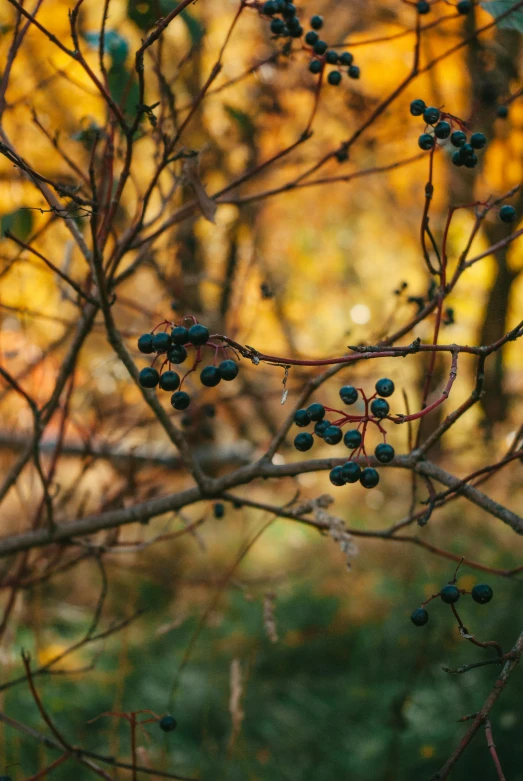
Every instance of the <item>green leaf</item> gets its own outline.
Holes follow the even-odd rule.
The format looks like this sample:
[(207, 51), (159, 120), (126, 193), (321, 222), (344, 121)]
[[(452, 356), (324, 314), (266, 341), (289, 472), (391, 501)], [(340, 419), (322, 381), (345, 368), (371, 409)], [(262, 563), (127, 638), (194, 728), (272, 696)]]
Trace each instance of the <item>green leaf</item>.
[(187, 27), (191, 39), (191, 43), (194, 45), (198, 44), (202, 38), (205, 32), (203, 25), (186, 10), (183, 10), (180, 15)]
[(227, 104), (223, 107), (229, 116), (238, 126), (243, 135), (247, 137), (252, 137), (255, 131), (255, 127), (249, 115), (243, 111), (230, 105)]
[(137, 105), (139, 101), (139, 87), (134, 73), (121, 66), (112, 66), (108, 73), (108, 82), (110, 93), (113, 99), (128, 117), (133, 117), (136, 115)]
[(27, 209), (21, 208), (4, 215), (0, 219), (0, 236), (4, 237), (6, 230), (18, 238), (23, 241), (30, 235), (33, 225), (33, 213)]
[[(122, 66), (126, 61), (129, 51), (129, 46), (127, 41), (117, 32), (113, 30), (106, 30), (104, 37), (104, 52), (108, 53), (111, 58), (112, 66)], [(100, 40), (100, 36), (99, 32), (85, 32), (83, 35), (84, 38), (93, 49), (98, 49)]]
[[(515, 6), (519, 4), (519, 0), (488, 0), (490, 1), (480, 3), (481, 7), (496, 19), (496, 18), (509, 11)], [(513, 29), (523, 33), (523, 7), (519, 7), (496, 24), (501, 29)]]

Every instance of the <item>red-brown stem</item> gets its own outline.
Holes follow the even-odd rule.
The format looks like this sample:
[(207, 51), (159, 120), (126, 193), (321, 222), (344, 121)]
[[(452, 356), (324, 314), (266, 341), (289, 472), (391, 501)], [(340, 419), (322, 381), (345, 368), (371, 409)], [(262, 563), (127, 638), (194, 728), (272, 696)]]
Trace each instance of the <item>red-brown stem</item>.
[(505, 775), (504, 775), (497, 752), (493, 737), (491, 721), (487, 718), (485, 721), (485, 732), (487, 741), (487, 745), (495, 767), (498, 777), (499, 781), (506, 781)]

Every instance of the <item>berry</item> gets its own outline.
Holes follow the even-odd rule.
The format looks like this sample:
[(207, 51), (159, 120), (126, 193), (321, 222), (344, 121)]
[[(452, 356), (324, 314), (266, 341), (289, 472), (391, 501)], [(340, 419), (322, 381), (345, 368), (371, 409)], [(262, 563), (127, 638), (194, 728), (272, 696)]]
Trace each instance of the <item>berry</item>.
[(371, 412), (374, 416), (378, 418), (382, 418), (386, 417), (389, 413), (390, 409), (388, 402), (384, 399), (380, 398), (375, 398), (371, 403), (370, 408)]
[(417, 626), (422, 626), (426, 624), (429, 619), (429, 615), (427, 611), (422, 608), (418, 608), (412, 612), (411, 617), (411, 621)]
[(140, 371), (139, 376), (139, 383), (142, 387), (147, 388), (153, 388), (157, 386), (159, 382), (159, 374), (157, 370), (152, 367), (146, 367)]
[(224, 517), (225, 513), (225, 507), (223, 503), (219, 502), (218, 502), (213, 505), (213, 512), (214, 516), (216, 519), (220, 519)]
[(154, 352), (153, 339), (153, 335), (148, 333), (149, 334), (144, 334), (139, 337), (137, 345), (140, 352), (145, 354), (149, 354)]
[(439, 139), (445, 139), (449, 137), (451, 133), (451, 125), (446, 121), (441, 121), (437, 123), (434, 129), (435, 136)]
[(308, 45), (313, 46), (319, 39), (319, 35), (313, 30), (307, 32), (305, 36), (305, 43)]
[(218, 369), (221, 379), (227, 381), (231, 381), (235, 379), (238, 374), (239, 369), (238, 364), (234, 361), (230, 359), (226, 359), (219, 364)]
[(479, 149), (483, 148), (486, 144), (487, 140), (484, 134), (479, 132), (473, 134), (470, 138), (470, 143), (474, 149)]
[(499, 215), (502, 222), (509, 223), (516, 221), (516, 211), (513, 206), (507, 205), (503, 205), (500, 210)]
[(306, 432), (302, 432), (295, 437), (294, 442), (294, 447), (298, 450), (302, 452), (308, 451), (313, 445), (314, 441), (312, 435)]
[(361, 432), (355, 429), (346, 431), (343, 440), (345, 445), (348, 449), (353, 450), (357, 448), (361, 445), (362, 439)]
[(284, 7), (282, 11), (282, 14), (285, 19), (290, 19), (296, 16), (296, 6), (291, 2), (287, 2)]
[(473, 7), (473, 3), (469, 0), (460, 0), (456, 7), (459, 13), (463, 15), (467, 14), (471, 11)]
[(426, 105), (424, 101), (420, 99), (416, 99), (411, 102), (410, 107), (410, 112), (412, 116), (421, 116), (426, 109)]
[(176, 729), (177, 723), (175, 719), (171, 715), (166, 715), (160, 720), (159, 725), (161, 730), (165, 732), (171, 732)]
[(309, 71), (314, 74), (316, 74), (320, 73), (322, 69), (322, 65), (320, 61), (315, 59), (309, 62)]
[(434, 147), (435, 141), (433, 136), (429, 134), (425, 133), (418, 137), (418, 145), (422, 150), (426, 151), (430, 150)]
[(318, 403), (313, 403), (307, 408), (306, 412), (308, 413), (310, 420), (315, 421), (321, 421), (325, 416), (325, 411), (324, 406)]
[(303, 28), (298, 22), (295, 26), (290, 24), (292, 22), (299, 21), (296, 19), (289, 20), (289, 33), (291, 37), (296, 38), (300, 38), (303, 34)]
[(167, 357), (170, 362), (176, 364), (180, 364), (184, 362), (187, 357), (187, 352), (186, 348), (180, 345), (173, 345), (167, 352)]
[(171, 346), (171, 337), (166, 333), (159, 333), (153, 336), (153, 347), (155, 351), (159, 353), (164, 352)]
[(358, 481), (361, 475), (361, 468), (356, 462), (352, 461), (348, 461), (343, 465), (342, 470), (342, 474), (344, 479), (346, 483), (354, 483)]
[(183, 410), (187, 409), (190, 403), (190, 398), (189, 394), (183, 391), (177, 391), (172, 395), (171, 400), (171, 405), (177, 410)]
[(324, 40), (319, 39), (314, 45), (313, 49), (316, 54), (320, 55), (324, 54), (327, 49), (327, 44)]
[(338, 62), (338, 53), (334, 50), (328, 50), (325, 55), (325, 59), (327, 63), (332, 64), (337, 64)]
[(294, 422), (297, 426), (302, 427), (308, 426), (311, 421), (311, 418), (307, 409), (300, 409), (295, 412), (294, 418)]
[(191, 326), (188, 332), (188, 341), (195, 346), (200, 346), (204, 344), (209, 340), (210, 336), (209, 330), (203, 325), (198, 323)]
[(394, 393), (395, 387), (394, 383), (391, 379), (387, 378), (382, 378), (377, 381), (375, 385), (375, 389), (378, 395), (382, 397), (390, 397)]
[(320, 30), (323, 26), (323, 17), (319, 15), (314, 15), (310, 20), (310, 26), (315, 30)]
[(165, 371), (160, 377), (159, 381), (159, 385), (162, 390), (169, 391), (175, 391), (179, 387), (180, 383), (180, 377), (176, 372), (172, 371)]
[(330, 421), (324, 419), (317, 422), (314, 427), (314, 432), (318, 437), (323, 438), (325, 430), (331, 426)]
[(464, 143), (460, 148), (460, 154), (463, 160), (464, 160), (468, 157), (474, 155), (474, 149), (470, 143)]
[(344, 66), (350, 66), (352, 63), (354, 58), (352, 54), (349, 52), (343, 52), (339, 57), (339, 63)]
[(329, 73), (327, 79), (328, 83), (334, 86), (340, 85), (342, 77), (341, 72), (336, 70)]
[(266, 15), (270, 16), (276, 13), (277, 11), (277, 6), (274, 0), (267, 0), (262, 7), (262, 13)]
[(271, 20), (270, 27), (271, 32), (276, 35), (281, 35), (285, 30), (285, 24), (281, 19), (275, 18)]
[(334, 425), (330, 425), (324, 432), (323, 438), (326, 443), (330, 445), (336, 445), (341, 441), (342, 437), (342, 431), (340, 427)]
[(186, 344), (189, 340), (188, 336), (189, 332), (185, 327), (181, 326), (177, 326), (172, 329), (171, 334), (171, 340), (173, 344), (178, 346)]
[(464, 159), (464, 163), (465, 167), (470, 168), (472, 168), (476, 166), (479, 161), (477, 156), (474, 154), (468, 156)]
[(2, 775), (1, 777), (0, 775), (0, 781), (12, 781), (12, 779), (11, 777), (6, 775)]
[(336, 486), (344, 486), (345, 482), (342, 472), (342, 466), (336, 466), (331, 470), (329, 474), (329, 478), (332, 484)]
[(368, 489), (375, 488), (378, 484), (380, 479), (379, 474), (376, 469), (372, 468), (365, 468), (361, 473), (359, 480), (360, 484), (364, 487)]
[(463, 165), (463, 161), (459, 151), (455, 151), (457, 152), (454, 152), (451, 158), (452, 162), (454, 165), (459, 167)]
[(454, 131), (450, 137), (451, 144), (456, 147), (462, 147), (466, 142), (466, 134), (462, 131)]
[(356, 388), (352, 386), (344, 386), (340, 389), (339, 394), (341, 399), (345, 404), (350, 405), (354, 404), (358, 398), (358, 392)]
[(420, 15), (423, 15), (429, 13), (430, 9), (430, 7), (429, 3), (424, 0), (419, 0), (416, 5), (417, 10)]
[(440, 115), (440, 111), (435, 107), (427, 107), (423, 113), (423, 118), (426, 123), (430, 125), (434, 125), (438, 122)]
[(395, 453), (394, 448), (390, 445), (386, 443), (380, 443), (375, 449), (375, 456), (379, 462), (384, 463), (389, 463), (393, 460)]
[(489, 585), (485, 584), (479, 584), (474, 586), (471, 593), (474, 601), (480, 604), (484, 604), (489, 603), (493, 596), (493, 590)]
[(501, 105), (497, 107), (496, 112), (496, 116), (499, 118), (505, 119), (508, 117), (509, 111), (508, 107), (506, 106)]
[(452, 604), (458, 601), (460, 597), (460, 593), (456, 586), (450, 584), (443, 587), (440, 594), (442, 601), (448, 604)]
[(217, 385), (221, 380), (221, 376), (218, 368), (214, 366), (205, 366), (200, 373), (200, 380), (203, 385), (207, 387), (213, 387)]
[(360, 75), (360, 69), (358, 66), (352, 65), (348, 68), (348, 74), (350, 78), (355, 79), (359, 79)]

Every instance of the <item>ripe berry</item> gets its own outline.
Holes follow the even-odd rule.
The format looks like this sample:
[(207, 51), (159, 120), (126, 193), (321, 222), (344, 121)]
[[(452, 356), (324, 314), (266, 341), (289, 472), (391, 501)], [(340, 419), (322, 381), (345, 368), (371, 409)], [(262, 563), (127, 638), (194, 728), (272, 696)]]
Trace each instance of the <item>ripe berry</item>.
[(171, 334), (171, 340), (174, 345), (185, 345), (188, 341), (188, 329), (182, 326), (177, 326), (172, 329)]
[(339, 71), (336, 70), (329, 73), (327, 79), (328, 83), (334, 86), (336, 86), (340, 84), (341, 83), (342, 75)]
[(309, 62), (309, 71), (314, 74), (316, 74), (320, 73), (322, 69), (322, 65), (320, 61), (315, 59)]
[(315, 30), (320, 30), (323, 26), (323, 17), (319, 15), (314, 15), (310, 20), (310, 26)]
[(353, 56), (350, 52), (343, 52), (339, 57), (339, 63), (344, 66), (350, 66), (353, 62), (354, 57)]
[(327, 49), (327, 43), (324, 41), (320, 39), (315, 43), (313, 48), (315, 53), (319, 55), (320, 55), (324, 54)]
[(364, 469), (361, 473), (359, 480), (361, 485), (366, 488), (369, 489), (373, 488), (378, 485), (380, 479), (379, 474), (376, 469), (368, 467)]
[(479, 584), (474, 586), (471, 593), (474, 601), (480, 604), (484, 604), (489, 603), (493, 596), (493, 590), (489, 585), (485, 584)]
[(451, 133), (451, 125), (446, 121), (441, 121), (437, 123), (434, 129), (435, 136), (439, 139), (445, 139), (449, 137)]
[(438, 108), (434, 107), (427, 107), (423, 113), (423, 118), (426, 123), (430, 125), (435, 125), (438, 121), (440, 116), (440, 112)]
[(370, 408), (371, 412), (374, 416), (378, 418), (382, 418), (386, 417), (389, 413), (390, 409), (388, 402), (384, 399), (380, 398), (375, 398), (371, 403)]
[(342, 467), (342, 474), (344, 479), (346, 483), (354, 483), (358, 481), (361, 475), (361, 468), (356, 462), (352, 461), (347, 461)]
[(177, 723), (175, 719), (171, 715), (166, 715), (160, 720), (159, 725), (161, 730), (165, 732), (171, 732), (176, 729)]
[(221, 380), (221, 376), (218, 368), (213, 366), (205, 366), (200, 373), (200, 380), (203, 385), (207, 387), (213, 387), (217, 385)]
[(451, 158), (452, 162), (455, 166), (461, 167), (463, 164), (463, 160), (458, 150), (454, 152)]
[(183, 410), (187, 409), (190, 403), (190, 398), (189, 394), (183, 391), (177, 391), (172, 395), (171, 400), (171, 405), (177, 410)]
[(462, 131), (454, 131), (451, 135), (450, 140), (452, 145), (456, 147), (462, 147), (466, 142), (466, 134)]
[(470, 143), (474, 149), (479, 149), (483, 148), (486, 144), (487, 140), (484, 134), (479, 132), (471, 135), (470, 139)]
[(342, 466), (336, 466), (331, 470), (329, 474), (329, 478), (332, 484), (336, 486), (344, 486), (345, 482), (342, 472)]
[(359, 67), (355, 65), (351, 65), (348, 69), (348, 74), (350, 78), (355, 79), (359, 79), (360, 75), (360, 69)]
[(223, 503), (219, 502), (218, 502), (213, 505), (213, 512), (214, 516), (216, 519), (220, 519), (224, 517), (225, 513), (225, 507)]
[(312, 435), (306, 432), (302, 432), (297, 435), (294, 440), (294, 447), (299, 451), (304, 452), (309, 450), (313, 445), (314, 441)]
[(394, 448), (390, 445), (386, 443), (380, 443), (375, 449), (375, 458), (382, 463), (389, 463), (393, 460), (395, 453)]
[(450, 584), (443, 587), (440, 594), (442, 601), (448, 604), (452, 604), (458, 601), (460, 597), (460, 593), (456, 586)]
[(430, 7), (429, 3), (424, 0), (419, 0), (416, 5), (417, 10), (420, 15), (423, 15), (429, 13), (430, 9)]
[(312, 403), (306, 410), (309, 416), (310, 420), (315, 421), (321, 421), (325, 416), (325, 408), (319, 403)]
[(506, 106), (501, 105), (497, 107), (496, 112), (496, 116), (499, 118), (505, 119), (508, 117), (509, 111), (508, 107)]
[(332, 64), (337, 64), (338, 62), (338, 53), (334, 50), (328, 50), (325, 55), (325, 59), (327, 63)]
[(287, 2), (284, 7), (282, 11), (282, 14), (285, 19), (290, 19), (296, 16), (296, 6), (291, 2)]
[(334, 425), (330, 425), (325, 431), (323, 436), (324, 440), (327, 444), (334, 445), (338, 444), (342, 438), (342, 431), (340, 427)]
[(469, 0), (460, 0), (457, 5), (457, 9), (460, 14), (465, 15), (469, 13), (472, 9), (473, 7), (473, 3)]
[(502, 222), (509, 223), (516, 221), (516, 211), (513, 206), (508, 205), (504, 205), (500, 208), (499, 215)]
[(468, 157), (469, 157), (475, 154), (474, 149), (470, 143), (465, 143), (460, 147), (459, 151), (462, 158), (464, 160)]
[(275, 18), (271, 20), (270, 27), (271, 32), (276, 35), (280, 35), (284, 32), (285, 28), (284, 22), (281, 19)]
[(156, 352), (165, 352), (171, 345), (171, 337), (166, 333), (162, 333), (154, 334), (153, 341), (153, 347)]
[(394, 383), (391, 379), (387, 378), (380, 378), (375, 385), (375, 389), (378, 395), (382, 397), (388, 398), (394, 393), (395, 387)]
[(323, 438), (325, 430), (330, 427), (332, 423), (326, 419), (317, 422), (314, 427), (314, 432), (318, 437)]
[(418, 608), (412, 612), (411, 617), (411, 621), (417, 626), (422, 626), (426, 624), (429, 619), (429, 615), (427, 611), (422, 608)]
[(166, 371), (160, 376), (159, 385), (162, 390), (169, 391), (175, 391), (179, 387), (180, 383), (180, 377), (176, 372), (172, 371)]
[(297, 426), (302, 427), (308, 426), (311, 421), (311, 418), (307, 409), (300, 409), (295, 412), (294, 418), (294, 422)]
[(353, 450), (357, 448), (361, 445), (362, 439), (362, 435), (360, 431), (355, 429), (346, 431), (343, 440), (345, 445), (348, 449)]
[(354, 404), (358, 398), (358, 392), (356, 388), (352, 386), (344, 386), (340, 389), (339, 394), (341, 399), (345, 404), (350, 405)]
[(6, 775), (2, 775), (1, 777), (0, 775), (0, 781), (12, 781), (12, 779), (11, 777)]
[(418, 139), (418, 145), (422, 150), (426, 151), (430, 150), (434, 147), (435, 141), (433, 136), (429, 134), (425, 133), (420, 135)]
[(157, 386), (159, 382), (159, 374), (157, 370), (152, 367), (146, 367), (140, 371), (139, 376), (139, 383), (142, 387), (147, 388), (153, 388)]
[(421, 116), (426, 109), (426, 105), (424, 101), (420, 99), (416, 99), (411, 102), (410, 107), (410, 112), (412, 116)]
[[(288, 21), (289, 29), (289, 33), (291, 37), (296, 38), (300, 38), (303, 34), (303, 28), (298, 21), (296, 17)], [(291, 24), (291, 22), (298, 22), (295, 24)]]
[(463, 160), (465, 167), (469, 168), (473, 168), (477, 165), (479, 161), (477, 156), (475, 154), (469, 155)]
[(141, 353), (148, 354), (154, 352), (153, 339), (153, 335), (149, 333), (148, 334), (144, 334), (139, 337), (138, 342), (138, 348)]
[(262, 7), (262, 13), (270, 16), (277, 12), (277, 6), (274, 0), (267, 0)]
[(177, 346), (172, 346), (167, 352), (167, 357), (170, 362), (176, 364), (180, 364), (184, 362), (187, 357), (187, 351), (185, 347), (179, 345)]
[(307, 32), (305, 36), (305, 43), (310, 46), (313, 46), (319, 39), (319, 35), (313, 30)]
[(234, 361), (230, 359), (226, 359), (219, 364), (218, 368), (221, 378), (226, 381), (231, 381), (235, 379), (238, 374), (239, 369), (238, 364)]
[(209, 340), (210, 334), (208, 328), (201, 324), (197, 323), (192, 326), (191, 327), (188, 332), (188, 341), (195, 346), (200, 346), (204, 344)]

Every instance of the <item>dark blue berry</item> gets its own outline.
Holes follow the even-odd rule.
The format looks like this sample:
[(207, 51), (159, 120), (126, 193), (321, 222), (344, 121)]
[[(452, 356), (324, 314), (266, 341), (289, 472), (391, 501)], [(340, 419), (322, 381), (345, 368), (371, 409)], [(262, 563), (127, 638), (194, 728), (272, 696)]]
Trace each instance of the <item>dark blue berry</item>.
[(342, 473), (342, 466), (336, 466), (330, 471), (329, 476), (330, 481), (333, 485), (338, 486), (342, 486), (346, 483)]
[(177, 391), (172, 395), (171, 400), (171, 405), (177, 410), (183, 410), (187, 409), (190, 404), (190, 398), (189, 394), (183, 391)]
[(362, 440), (362, 436), (361, 432), (355, 429), (346, 431), (343, 440), (345, 445), (348, 449), (353, 450), (357, 448), (361, 445)]
[(338, 53), (334, 50), (328, 50), (325, 55), (325, 59), (328, 64), (337, 64), (338, 62)]
[(12, 779), (11, 777), (6, 775), (2, 775), (1, 777), (0, 775), (0, 781), (12, 781)]
[(220, 519), (224, 517), (225, 513), (225, 507), (223, 503), (219, 502), (218, 502), (213, 505), (213, 512), (214, 516), (216, 519)]
[(460, 14), (465, 15), (471, 11), (473, 7), (473, 2), (470, 0), (461, 0), (457, 4), (457, 9)]
[(458, 167), (464, 166), (463, 165), (463, 160), (459, 152), (460, 151), (455, 151), (452, 155), (451, 159), (453, 164)]
[(395, 453), (394, 449), (391, 445), (384, 443), (380, 443), (375, 449), (375, 458), (382, 463), (388, 463), (392, 461), (394, 457)]
[(497, 107), (496, 112), (496, 116), (499, 118), (505, 119), (508, 117), (509, 111), (508, 107), (506, 106), (501, 105)]
[(310, 26), (315, 30), (320, 30), (323, 26), (323, 17), (319, 15), (314, 15), (310, 20)]
[(197, 323), (192, 326), (191, 327), (188, 332), (188, 338), (189, 342), (195, 346), (201, 346), (206, 343), (210, 339), (210, 334), (208, 328), (201, 324)]
[(342, 431), (340, 427), (334, 425), (330, 425), (324, 432), (323, 437), (324, 441), (330, 445), (336, 445), (341, 441), (342, 437)]
[(434, 136), (427, 133), (423, 133), (425, 134), (420, 135), (418, 139), (418, 145), (422, 150), (426, 151), (430, 150), (434, 147), (435, 143)]
[(451, 133), (451, 125), (446, 121), (440, 121), (435, 125), (434, 132), (435, 136), (439, 139), (445, 139), (449, 137)]
[(148, 333), (140, 336), (138, 340), (138, 348), (141, 353), (145, 354), (149, 354), (154, 352), (153, 338), (152, 334)]
[(309, 450), (313, 446), (314, 440), (312, 435), (306, 432), (302, 432), (297, 435), (294, 440), (294, 447), (299, 451), (304, 452)]
[(176, 720), (171, 715), (166, 715), (160, 720), (159, 725), (161, 730), (165, 732), (171, 732), (175, 730), (177, 726)]
[(322, 69), (322, 65), (320, 61), (316, 59), (313, 60), (309, 62), (309, 71), (314, 74), (316, 74), (320, 73)]
[(470, 157), (475, 154), (474, 149), (470, 143), (465, 143), (460, 147), (459, 152), (463, 160), (464, 160), (468, 157)]
[(470, 139), (470, 143), (474, 149), (482, 149), (486, 145), (487, 141), (486, 136), (482, 133), (477, 132), (471, 135)]
[(419, 0), (416, 5), (417, 10), (420, 15), (423, 15), (429, 13), (430, 9), (430, 7), (429, 3), (424, 0)]
[(515, 221), (517, 216), (516, 211), (513, 206), (507, 205), (503, 205), (500, 209), (499, 214), (501, 221), (506, 223), (510, 223)]
[(355, 65), (351, 65), (348, 69), (348, 76), (353, 79), (359, 79), (360, 77), (360, 69), (359, 67)]
[(327, 79), (328, 83), (334, 86), (336, 86), (340, 84), (341, 83), (342, 75), (339, 71), (336, 70), (329, 73)]
[(320, 55), (324, 54), (327, 49), (327, 43), (324, 41), (320, 39), (314, 44), (313, 49), (316, 54)]
[(313, 46), (319, 39), (319, 35), (313, 30), (306, 32), (305, 39), (305, 43), (310, 46)]
[(306, 427), (311, 422), (311, 418), (307, 409), (300, 409), (295, 412), (294, 418), (294, 422), (297, 426), (302, 427)]
[(282, 10), (282, 14), (284, 18), (289, 20), (294, 17), (296, 16), (296, 6), (291, 2), (287, 2)]
[(289, 23), (289, 33), (291, 37), (296, 38), (300, 38), (303, 34), (303, 27), (298, 23), (294, 25), (291, 25), (291, 22), (297, 22), (297, 19), (290, 19), (288, 25)]
[(443, 587), (440, 594), (442, 601), (448, 604), (452, 604), (458, 601), (460, 597), (460, 593), (456, 586), (450, 584)]
[(379, 474), (376, 469), (370, 467), (366, 467), (361, 473), (359, 480), (361, 485), (366, 488), (370, 489), (378, 485), (380, 479)]
[(390, 397), (394, 393), (395, 387), (394, 382), (388, 378), (381, 378), (376, 382), (375, 387), (376, 393), (380, 396), (386, 398)]
[(421, 116), (426, 109), (426, 105), (424, 101), (420, 99), (416, 99), (411, 102), (410, 107), (410, 112), (412, 116)]
[(153, 388), (157, 386), (159, 382), (159, 373), (155, 368), (151, 367), (146, 367), (140, 371), (139, 376), (139, 383), (142, 387), (147, 388)]
[(374, 416), (378, 418), (382, 418), (386, 417), (389, 413), (390, 409), (388, 402), (384, 399), (380, 398), (375, 398), (371, 403), (370, 408), (371, 412)]
[(461, 147), (465, 144), (467, 139), (466, 134), (462, 131), (454, 131), (450, 137), (451, 144), (456, 147)]
[(162, 333), (155, 334), (153, 338), (153, 346), (155, 351), (159, 353), (164, 352), (171, 346), (171, 338), (169, 334), (161, 332)]
[(277, 6), (274, 0), (267, 0), (262, 7), (262, 13), (266, 15), (270, 16), (276, 13), (277, 11)]
[(339, 57), (339, 61), (340, 65), (346, 66), (350, 66), (353, 62), (354, 57), (353, 56), (350, 52), (343, 52)]
[(310, 420), (315, 421), (321, 421), (325, 416), (325, 408), (319, 403), (312, 403), (306, 410), (309, 416)]
[(284, 22), (281, 19), (275, 18), (271, 20), (270, 27), (271, 32), (276, 35), (281, 35), (286, 30)]
[(171, 332), (171, 339), (173, 344), (178, 346), (186, 344), (189, 340), (188, 334), (189, 334), (188, 329), (182, 326), (175, 326)]
[(438, 108), (434, 107), (427, 107), (423, 113), (423, 118), (426, 123), (430, 125), (435, 125), (438, 121), (440, 116), (440, 112)]
[(160, 376), (159, 385), (162, 390), (169, 391), (175, 391), (179, 387), (180, 383), (180, 377), (176, 372), (172, 371), (166, 371)]
[(323, 438), (325, 430), (331, 426), (330, 421), (324, 419), (317, 422), (314, 427), (314, 432), (318, 437)]
[(347, 461), (342, 467), (342, 474), (344, 479), (346, 483), (354, 483), (358, 481), (361, 475), (361, 468), (356, 462), (352, 461)]
[(474, 154), (470, 155), (469, 155), (464, 159), (463, 164), (468, 168), (473, 168), (477, 165), (479, 161), (477, 156)]
[(170, 363), (179, 364), (183, 363), (187, 357), (187, 352), (186, 348), (180, 345), (172, 346), (167, 352), (167, 357)]
[(214, 366), (205, 366), (200, 373), (200, 380), (203, 385), (207, 387), (215, 387), (221, 380), (221, 376), (218, 368)]
[(218, 368), (221, 378), (226, 381), (231, 381), (235, 379), (238, 374), (239, 369), (238, 364), (234, 361), (230, 359), (226, 359), (219, 364)]
[(422, 608), (418, 608), (411, 613), (411, 621), (417, 626), (422, 626), (426, 624), (429, 619), (429, 615), (427, 611)]
[(479, 584), (473, 587), (471, 594), (474, 601), (480, 604), (484, 604), (489, 603), (493, 596), (493, 590), (489, 585), (485, 584)]
[(352, 386), (344, 386), (340, 389), (339, 394), (341, 399), (345, 404), (350, 405), (354, 404), (357, 400), (359, 395), (357, 389)]

